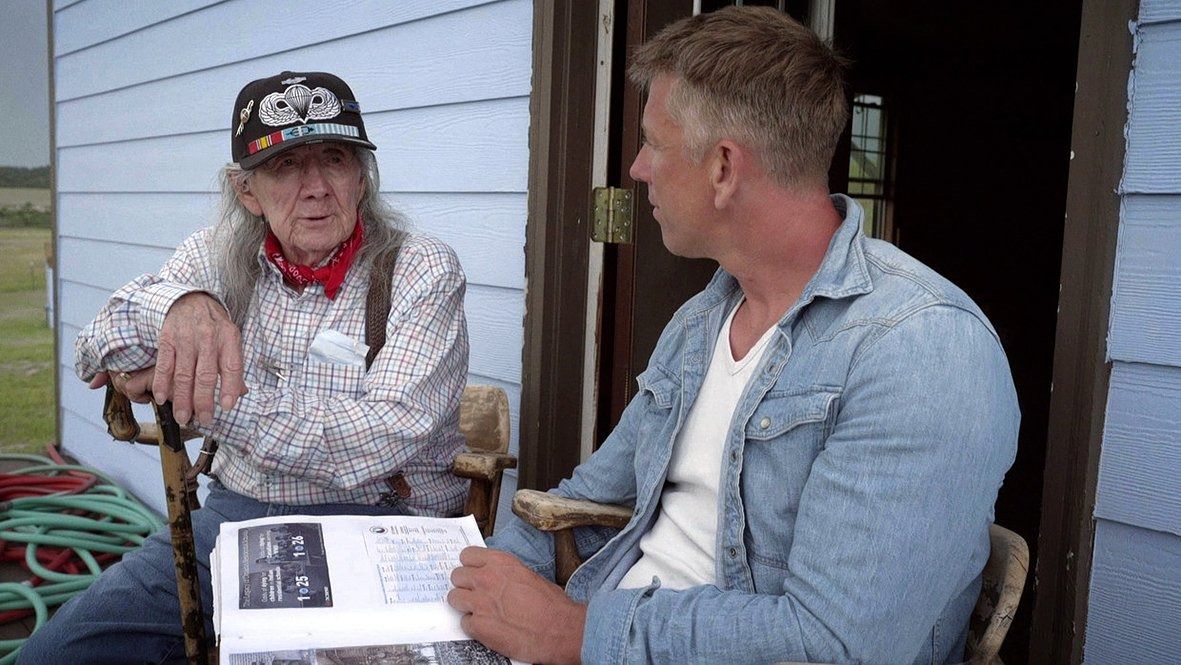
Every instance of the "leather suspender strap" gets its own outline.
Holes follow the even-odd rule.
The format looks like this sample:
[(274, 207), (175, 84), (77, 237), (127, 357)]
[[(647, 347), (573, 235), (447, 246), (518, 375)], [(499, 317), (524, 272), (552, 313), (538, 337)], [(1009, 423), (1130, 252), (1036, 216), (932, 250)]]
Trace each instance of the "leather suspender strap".
[[(366, 343), (369, 347), (366, 359), (366, 370), (370, 368), (374, 360), (386, 341), (386, 330), (391, 305), (392, 275), (400, 248), (400, 244), (386, 250), (374, 260), (366, 303)], [(379, 503), (383, 505), (391, 506), (411, 496), (412, 489), (400, 472), (384, 479), (391, 492), (383, 493)]]
[(400, 248), (400, 244), (385, 251), (375, 258), (371, 272), (366, 302), (366, 344), (370, 347), (365, 360), (367, 371), (386, 341), (386, 327), (391, 306), (392, 276)]

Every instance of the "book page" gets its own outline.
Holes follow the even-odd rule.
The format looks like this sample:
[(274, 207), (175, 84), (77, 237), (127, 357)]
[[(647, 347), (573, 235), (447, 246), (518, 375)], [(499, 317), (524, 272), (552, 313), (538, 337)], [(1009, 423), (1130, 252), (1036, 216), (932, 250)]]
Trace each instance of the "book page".
[[(223, 524), (210, 564), (214, 565), (215, 603), (214, 620), (220, 643), (221, 662), (249, 664), (431, 662), (509, 662), (468, 638), (459, 627), (460, 614), (445, 603), (452, 571), (463, 547), (484, 545), (474, 519), (391, 516), (283, 516)], [(420, 660), (404, 660), (418, 652)]]
[(365, 546), (370, 558), (376, 565), (386, 604), (429, 602), (442, 602), (451, 587), (449, 574), (458, 564), (458, 554), (463, 548), (473, 544), (459, 524), (435, 523), (398, 524), (391, 527), (375, 526), (365, 531)]
[(389, 645), (373, 645), (330, 648), (314, 648), (231, 654), (221, 661), (230, 665), (405, 665), (419, 663), (445, 665), (509, 665), (514, 662), (473, 640), (431, 642)]

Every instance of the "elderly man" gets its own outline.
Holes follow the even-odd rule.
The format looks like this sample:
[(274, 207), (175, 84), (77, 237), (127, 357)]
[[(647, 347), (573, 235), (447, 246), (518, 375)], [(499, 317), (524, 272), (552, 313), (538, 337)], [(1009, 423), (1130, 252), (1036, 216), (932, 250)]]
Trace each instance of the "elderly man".
[(827, 171), (848, 114), (839, 60), (814, 34), (785, 15), (767, 8), (733, 8), (677, 22), (636, 52), (630, 74), (649, 94), (642, 121), (645, 142), (629, 172), (645, 184), (667, 248), (677, 255), (714, 258), (721, 267), (707, 288), (684, 305), (665, 328), (632, 401), (601, 449), (556, 488), (559, 495), (634, 506), (634, 517), (620, 533), (587, 529), (575, 534), (585, 561), (562, 590), (553, 584), (553, 539), (516, 521), (505, 524), (486, 550), (465, 549), (449, 598), (469, 634), (515, 659), (549, 663), (767, 663), (780, 661), (922, 663), (958, 662), (989, 547), (988, 529), (997, 490), (1015, 455), (1019, 413), (1009, 368), (996, 333), (976, 305), (957, 287), (891, 245), (862, 236), (862, 211), (852, 199), (827, 193)]
[[(172, 400), (177, 421), (195, 423), (219, 444), (206, 505), (193, 516), (205, 613), (211, 612), (208, 556), (220, 523), (278, 514), (451, 514), (461, 507), (466, 488), (448, 469), (463, 440), (458, 430), (458, 408), (467, 370), (468, 342), (463, 308), (465, 279), (453, 251), (436, 239), (406, 233), (404, 220), (380, 198), (377, 166), (356, 99), (346, 83), (330, 73), (284, 73), (246, 84), (235, 102), (230, 130), (233, 162), (223, 170), (220, 223), (190, 236), (156, 275), (144, 275), (117, 291), (77, 340), (77, 373), (94, 388), (108, 383), (138, 402)], [(68, 603), (21, 651), (22, 663), (181, 662), (185, 656), (168, 533), (160, 533), (110, 569), (85, 594)], [(366, 364), (366, 306), (371, 280), (392, 282), (390, 311), (368, 313), (386, 334), (384, 346)]]

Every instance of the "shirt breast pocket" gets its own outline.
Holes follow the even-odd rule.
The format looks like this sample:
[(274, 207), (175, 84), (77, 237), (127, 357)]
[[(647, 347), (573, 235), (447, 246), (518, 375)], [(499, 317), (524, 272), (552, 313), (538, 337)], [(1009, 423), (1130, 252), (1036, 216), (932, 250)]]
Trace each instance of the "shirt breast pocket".
[(679, 406), (679, 396), (682, 386), (679, 376), (659, 365), (653, 364), (637, 377), (639, 392), (636, 398), (645, 400), (643, 417), (638, 422), (637, 431), (635, 463), (640, 478), (645, 477), (643, 467), (667, 457), (669, 452), (660, 449), (669, 444), (677, 418), (676, 410)]
[(364, 380), (368, 371), (362, 366), (335, 363), (309, 362), (305, 367), (305, 389), (323, 399), (327, 399), (335, 397), (347, 397), (353, 399), (359, 399), (365, 395)]
[[(772, 588), (777, 580), (758, 579), (767, 575), (774, 578), (786, 569), (800, 498), (814, 461), (822, 448), (835, 420), (839, 389), (817, 387), (768, 392), (746, 424), (741, 481), (751, 555), (757, 585), (771, 583)], [(772, 567), (761, 575), (757, 570), (764, 566)]]

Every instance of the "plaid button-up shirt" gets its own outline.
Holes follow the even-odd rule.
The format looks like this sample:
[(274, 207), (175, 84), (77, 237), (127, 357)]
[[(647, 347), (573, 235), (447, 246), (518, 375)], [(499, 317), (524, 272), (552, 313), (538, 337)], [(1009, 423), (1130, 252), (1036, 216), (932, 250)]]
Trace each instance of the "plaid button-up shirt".
[[(458, 408), (466, 376), (469, 348), (463, 305), (466, 281), (453, 249), (429, 236), (415, 235), (406, 237), (394, 270), (386, 343), (370, 367), (324, 362), (309, 356), (309, 348), (318, 333), (333, 330), (364, 342), (365, 307), (370, 271), (369, 262), (352, 266), (336, 299), (329, 300), (318, 283), (297, 293), (285, 285), (276, 268), (259, 253), (262, 269), (242, 332), (247, 394), (228, 412), (217, 407), (213, 425), (205, 432), (221, 442), (212, 473), (229, 489), (262, 501), (286, 504), (351, 503), (373, 505), (392, 490), (384, 479), (401, 472), (412, 490), (404, 502), (414, 514), (454, 514), (462, 505), (467, 483), (449, 473), (450, 463), (464, 441), (458, 429)], [(158, 335), (168, 309), (183, 294), (202, 290), (220, 298), (223, 291), (214, 263), (212, 228), (191, 235), (156, 275), (143, 275), (115, 292), (93, 322), (80, 333), (76, 345), (76, 373), (86, 381), (102, 370), (130, 371), (154, 365)]]

